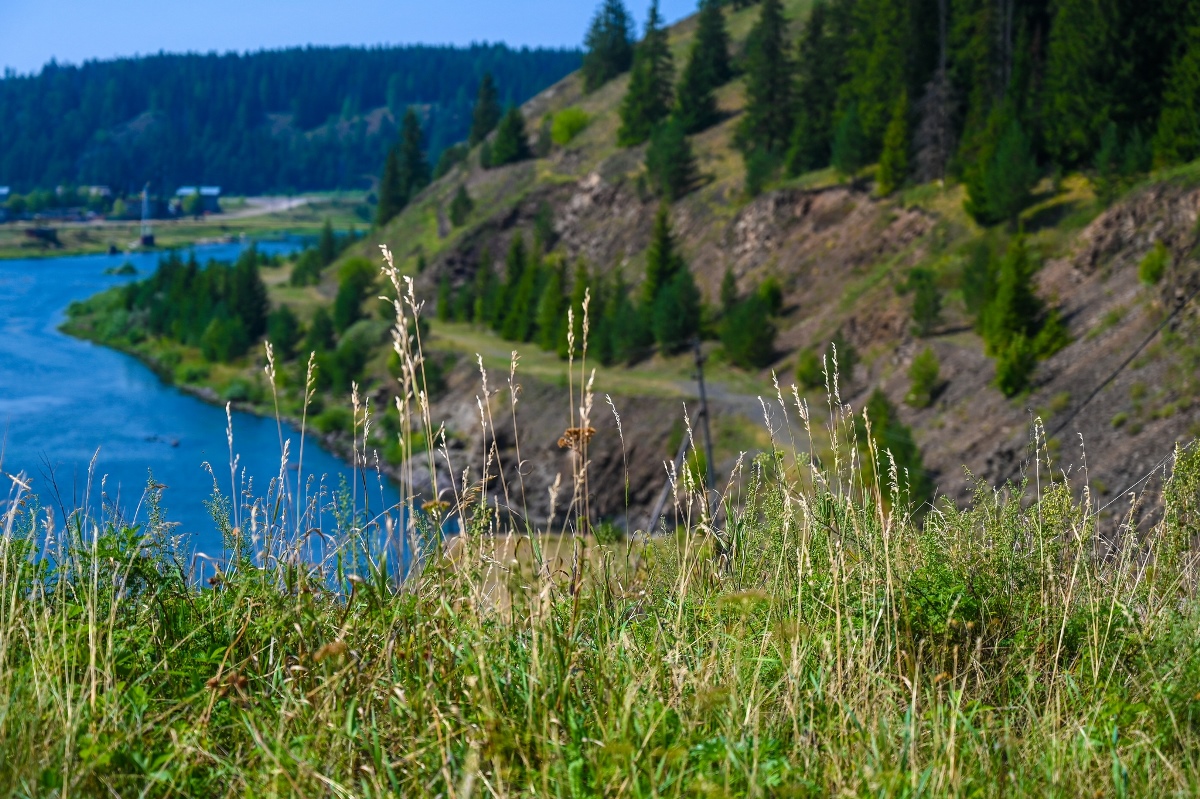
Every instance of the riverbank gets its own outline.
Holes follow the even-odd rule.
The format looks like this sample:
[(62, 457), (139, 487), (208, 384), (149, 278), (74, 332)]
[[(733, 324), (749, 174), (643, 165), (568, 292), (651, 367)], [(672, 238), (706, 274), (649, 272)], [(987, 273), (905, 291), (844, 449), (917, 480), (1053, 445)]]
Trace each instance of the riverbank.
[[(149, 250), (140, 247), (140, 220), (56, 223), (52, 220), (41, 222), (11, 222), (0, 225), (0, 259), (41, 259), (87, 254), (141, 252), (222, 243), (233, 243), (248, 238), (259, 239), (292, 235), (316, 236), (327, 219), (338, 230), (369, 227), (369, 207), (361, 196), (349, 193), (336, 195), (308, 195), (292, 198), (251, 198), (231, 206), (228, 212), (201, 217), (155, 220), (151, 222), (157, 246)], [(31, 235), (32, 230), (53, 230), (53, 237)]]

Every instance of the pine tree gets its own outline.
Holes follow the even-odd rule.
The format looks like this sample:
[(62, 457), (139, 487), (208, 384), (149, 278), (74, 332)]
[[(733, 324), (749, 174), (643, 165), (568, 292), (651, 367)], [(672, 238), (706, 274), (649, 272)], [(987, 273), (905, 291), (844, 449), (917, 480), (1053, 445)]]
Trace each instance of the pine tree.
[(524, 118), (519, 108), (512, 106), (506, 113), (501, 121), (491, 144), (489, 167), (498, 167), (532, 158), (532, 152), (527, 137)]
[(965, 202), (966, 209), (980, 224), (993, 224), (1006, 221), (1014, 225), (1021, 210), (1028, 204), (1032, 188), (1037, 181), (1038, 170), (1031, 144), (1010, 106), (1006, 104), (995, 111), (989, 124), (989, 132), (967, 179), (968, 196)]
[(692, 275), (686, 265), (682, 264), (670, 279), (659, 291), (652, 308), (652, 326), (655, 340), (664, 354), (671, 354), (684, 348), (699, 333), (701, 318), (701, 295)]
[(947, 168), (956, 148), (956, 139), (953, 113), (956, 103), (954, 89), (946, 69), (939, 69), (925, 86), (924, 93), (917, 107), (918, 121), (913, 143), (915, 152), (914, 179), (918, 184), (945, 179)]
[(320, 262), (323, 266), (327, 266), (337, 259), (338, 252), (337, 241), (330, 220), (326, 218), (318, 241), (317, 250)]
[(562, 335), (565, 313), (564, 280), (565, 264), (557, 258), (547, 266), (548, 274), (538, 305), (536, 322), (537, 326), (537, 342), (543, 350), (555, 350)]
[(732, 78), (732, 68), (729, 57), (729, 39), (721, 6), (717, 0), (701, 0), (696, 32), (687, 65), (682, 74), (677, 96), (676, 115), (682, 120), (685, 131), (690, 134), (703, 130), (720, 121), (714, 91)]
[(698, 173), (695, 157), (685, 132), (683, 121), (673, 117), (655, 130), (645, 156), (645, 164), (651, 187), (661, 197), (673, 201), (687, 194), (696, 184)]
[(1116, 3), (1099, 3), (1094, 0), (1058, 0), (1053, 6), (1054, 14), (1049, 37), (1043, 105), (1045, 146), (1050, 156), (1067, 168), (1085, 163), (1096, 150), (1105, 127), (1113, 114), (1116, 99), (1113, 94), (1114, 56), (1121, 33), (1117, 28)]
[(305, 351), (312, 353), (321, 353), (332, 349), (334, 345), (334, 336), (335, 332), (333, 322), (325, 306), (319, 306), (315, 312), (308, 329), (305, 340)]
[(391, 147), (388, 153), (382, 178), (380, 184), (377, 210), (376, 215), (376, 225), (381, 228), (394, 218), (405, 206), (407, 199), (402, 182), (399, 160), (398, 147)]
[(642, 288), (642, 307), (647, 310), (652, 309), (660, 291), (683, 266), (682, 256), (677, 251), (670, 223), (670, 210), (668, 204), (664, 203), (660, 205), (655, 219), (651, 242), (646, 255), (646, 270)]
[(465, 184), (460, 184), (451, 202), (449, 210), (449, 215), (452, 225), (456, 227), (462, 226), (466, 221), (475, 206), (466, 188)]
[(727, 314), (731, 311), (738, 302), (740, 298), (738, 288), (737, 279), (732, 267), (727, 267), (724, 273), (720, 287), (720, 298), (722, 313)]
[(866, 163), (867, 155), (867, 142), (860, 123), (856, 105), (851, 105), (838, 120), (832, 147), (832, 165), (843, 177), (853, 180)]
[(901, 186), (907, 177), (909, 142), (908, 127), (909, 105), (906, 90), (902, 90), (895, 104), (883, 141), (883, 150), (881, 155), (877, 179), (878, 193), (882, 196), (887, 196)]
[(867, 402), (864, 412), (870, 423), (870, 436), (862, 418), (855, 421), (858, 432), (856, 438), (862, 457), (864, 486), (872, 484), (877, 480), (881, 486), (887, 484), (887, 475), (894, 461), (900, 480), (900, 501), (906, 505), (919, 506), (932, 500), (934, 487), (923, 462), (922, 454), (914, 439), (911, 429), (900, 420), (897, 409), (880, 389), (875, 389)]
[(535, 258), (522, 272), (520, 280), (513, 291), (501, 332), (502, 338), (510, 341), (523, 342), (531, 339), (536, 319), (537, 307), (542, 280), (542, 269), (539, 259)]
[(523, 278), (528, 264), (528, 259), (524, 235), (518, 232), (511, 241), (505, 261), (505, 281), (500, 290), (495, 314), (492, 321), (495, 329), (500, 332), (504, 327), (510, 313), (511, 307)]
[(738, 138), (743, 152), (748, 153), (758, 150), (773, 154), (782, 154), (789, 142), (793, 129), (793, 68), (787, 34), (787, 25), (780, 0), (763, 0), (760, 16), (749, 36), (745, 61), (746, 105), (738, 132)]
[(1200, 26), (1187, 28), (1186, 46), (1172, 65), (1163, 96), (1163, 102), (1153, 143), (1154, 161), (1158, 166), (1169, 166), (1190, 161), (1200, 156)]
[(842, 88), (842, 103), (855, 105), (866, 142), (868, 158), (880, 152), (883, 137), (893, 113), (895, 99), (908, 86), (907, 79), (911, 71), (915, 39), (909, 0), (862, 0), (857, 4), (855, 34), (849, 56), (849, 78)]
[(486, 72), (481, 80), (472, 116), (472, 123), (468, 140), (469, 146), (474, 147), (484, 140), (495, 128), (501, 117), (502, 111), (498, 98), (497, 90), (491, 72)]
[(1014, 337), (1019, 336), (1031, 339), (1036, 335), (1043, 307), (1034, 290), (1033, 281), (1034, 269), (1023, 237), (1017, 236), (1013, 240), (999, 266), (996, 282), (996, 295), (986, 308), (983, 334), (989, 353), (995, 355), (1003, 351)]
[(732, 363), (743, 368), (756, 369), (766, 367), (775, 357), (775, 341), (777, 330), (767, 301), (759, 292), (755, 292), (741, 302), (735, 304), (721, 326), (721, 340), (726, 352)]
[(620, 109), (621, 125), (618, 131), (618, 145), (625, 147), (641, 144), (649, 138), (656, 125), (670, 114), (672, 98), (673, 64), (666, 32), (663, 27), (657, 0), (652, 0), (646, 25), (645, 37), (636, 48), (629, 85)]
[(490, 325), (494, 317), (496, 306), (497, 280), (493, 270), (491, 252), (485, 248), (477, 265), (473, 293), (474, 299), (471, 314), (472, 321), (477, 325)]
[(431, 182), (431, 169), (422, 146), (423, 136), (419, 119), (414, 108), (410, 107), (406, 112), (402, 122), (398, 155), (399, 163), (400, 184), (405, 204), (412, 200), (418, 193)]
[(621, 0), (605, 0), (594, 16), (585, 38), (586, 51), (581, 68), (585, 93), (590, 93), (629, 69), (633, 60), (632, 18)]
[(568, 306), (571, 312), (571, 325), (563, 323), (558, 349), (560, 357), (565, 358), (570, 354), (568, 335), (569, 329), (573, 338), (576, 358), (583, 353), (584, 342), (583, 324), (585, 299), (589, 300), (588, 314), (590, 328), (592, 324), (590, 294), (591, 282), (586, 262), (581, 259), (576, 264), (571, 293)]
[(839, 0), (832, 6), (822, 0), (818, 0), (813, 7), (799, 44), (797, 58), (796, 118), (787, 156), (788, 174), (796, 175), (830, 164), (838, 88), (846, 79), (846, 58), (853, 21), (851, 10), (845, 0)]
[(270, 314), (267, 323), (267, 338), (272, 343), (276, 356), (282, 361), (289, 361), (295, 357), (295, 349), (300, 340), (301, 332), (299, 320), (289, 306), (284, 304)]

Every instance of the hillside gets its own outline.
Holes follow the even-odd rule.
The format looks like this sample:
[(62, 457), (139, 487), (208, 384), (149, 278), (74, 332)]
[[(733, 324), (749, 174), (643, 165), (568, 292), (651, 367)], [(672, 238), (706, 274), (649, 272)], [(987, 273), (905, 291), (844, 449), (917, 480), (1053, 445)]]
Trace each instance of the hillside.
[[(831, 436), (862, 435), (852, 421), (881, 391), (894, 410), (886, 441), (903, 448), (909, 427), (921, 456), (906, 455), (899, 466), (961, 505), (977, 487), (1067, 473), (1077, 491), (1086, 483), (1110, 513), (1125, 508), (1119, 492), (1157, 486), (1141, 480), (1195, 432), (1195, 311), (1185, 303), (1199, 279), (1194, 260), (1200, 178), (1194, 165), (1136, 177), (1098, 199), (1098, 176), (1087, 170), (1042, 176), (1015, 225), (981, 226), (964, 208), (969, 188), (959, 181), (911, 183), (881, 198), (871, 165), (850, 181), (827, 169), (774, 178), (754, 197), (734, 139), (746, 105), (746, 78), (738, 76), (717, 91), (721, 122), (690, 138), (702, 179), (669, 209), (670, 225), (705, 302), (706, 368), (718, 483), (729, 478), (742, 455), (760, 451), (785, 430), (819, 464), (831, 456)], [(586, 265), (598, 286), (641, 283), (659, 201), (645, 186), (645, 146), (618, 148), (619, 109), (629, 85), (626, 74), (587, 94), (576, 72), (521, 106), (530, 139), (541, 146), (547, 122), (566, 109), (581, 109), (590, 121), (577, 137), (510, 166), (482, 168), (481, 148), (411, 200), (399, 215), (324, 271), (316, 286), (292, 286), (290, 267), (265, 274), (274, 304), (290, 307), (310, 328), (319, 309), (333, 309), (340, 288), (387, 244), (423, 302), (433, 425), (445, 423), (446, 445), (455, 465), (438, 480), (456, 482), (464, 465), (478, 475), (486, 453), (522, 473), (519, 485), (488, 487), (497, 499), (541, 524), (551, 513), (550, 487), (571, 469), (571, 456), (559, 444), (585, 400), (564, 401), (562, 387), (579, 391), (597, 362), (596, 350), (569, 375), (566, 361), (530, 340), (504, 340), (485, 325), (436, 318), (439, 308), (487, 277), (494, 301), (514, 240), (555, 239), (547, 262)], [(666, 482), (665, 468), (685, 434), (684, 404), (693, 426), (699, 424), (693, 355), (647, 351), (630, 365), (600, 365), (595, 374), (589, 457), (593, 509), (599, 518), (640, 527)], [(349, 451), (352, 417), (346, 402), (352, 374), (381, 417), (371, 427), (385, 469), (429, 475), (426, 462), (405, 464), (392, 419), (395, 393), (386, 323), (372, 311), (319, 357), (318, 425), (333, 447)], [(1044, 308), (1057, 342), (1034, 362), (1027, 387), (999, 388), (998, 361), (969, 292), (981, 258), (986, 271), (1017, 258), (1034, 272), (1034, 304)], [(770, 280), (782, 292), (773, 357), (764, 369), (736, 368), (719, 340), (721, 285), (728, 271), (745, 297)], [(273, 405), (255, 357), (193, 368), (197, 349), (149, 341), (114, 341), (155, 362), (168, 349), (167, 374), (212, 396), (241, 400), (269, 412)], [(799, 365), (840, 342), (840, 372), (831, 402), (821, 379), (796, 388), (809, 416), (807, 433), (790, 396)], [(908, 404), (913, 361), (928, 348), (940, 366), (926, 407)], [(918, 331), (913, 316), (915, 274), (935, 285), (942, 308), (927, 329)], [(725, 12), (734, 54), (743, 53), (759, 7)], [(299, 418), (303, 357), (284, 375), (282, 408)], [(683, 63), (697, 28), (694, 17), (668, 30), (676, 65)], [(783, 5), (793, 38), (803, 33), (810, 3), (794, 0)], [(1029, 460), (1035, 420), (1053, 468)], [(457, 226), (452, 205), (464, 189), (474, 206)], [(1150, 256), (1165, 268), (1148, 283), (1138, 276)], [(480, 422), (484, 378), (491, 417)], [(510, 374), (512, 352), (521, 353), (515, 377)], [(1165, 319), (1167, 328), (1143, 344)]]
[(521, 49), (482, 44), (463, 48), (428, 46), (357, 48), (310, 47), (242, 54), (166, 54), (64, 65), (51, 62), (36, 75), (6, 75), (0, 82), (0, 183), (21, 194), (62, 185), (105, 184), (119, 194), (138, 191), (147, 180), (171, 193), (178, 185), (219, 184), (229, 193), (255, 194), (368, 187), (379, 171), (406, 107), (417, 106), (424, 120), (432, 157), (468, 134), (471, 93), (485, 73), (493, 73), (504, 101), (521, 103), (579, 66), (577, 50)]
[[(716, 424), (731, 431), (720, 436), (719, 475), (727, 474), (738, 450), (756, 445), (746, 430), (763, 419), (755, 396), (775, 397), (769, 374), (776, 372), (783, 386), (792, 384), (799, 349), (822, 347), (840, 331), (863, 361), (841, 380), (841, 399), (860, 412), (873, 388), (881, 386), (911, 427), (940, 491), (962, 502), (978, 477), (993, 486), (1021, 476), (1035, 415), (1053, 432), (1052, 450), (1062, 455), (1057, 467), (1080, 470), (1082, 435), (1092, 488), (1108, 501), (1196, 432), (1190, 310), (1083, 408), (1077, 406), (1115, 370), (1193, 282), (1197, 192), (1192, 171), (1155, 176), (1104, 211), (1085, 176), (1043, 182), (1023, 217), (1043, 299), (1062, 312), (1072, 343), (1037, 368), (1031, 391), (1009, 400), (992, 385), (996, 370), (963, 305), (960, 277), (974, 245), (985, 240), (1002, 249), (1009, 232), (982, 229), (963, 212), (963, 186), (920, 185), (882, 201), (867, 186), (840, 185), (829, 170), (780, 183), (754, 200), (745, 197), (743, 161), (731, 145), (744, 98), (743, 82), (735, 79), (718, 93), (725, 121), (692, 139), (705, 184), (672, 206), (672, 225), (709, 306), (716, 306), (722, 274), (732, 268), (744, 292), (770, 275), (785, 289), (777, 358), (768, 370), (749, 374), (718, 364)], [(419, 294), (432, 302), (443, 274), (457, 285), (473, 280), (483, 251), (493, 253), (492, 268), (502, 275), (504, 254), (514, 234), (531, 237), (539, 208), (551, 207), (561, 253), (605, 274), (619, 267), (633, 285), (640, 279), (657, 201), (638, 187), (644, 148), (619, 149), (615, 143), (619, 105), (628, 85), (623, 77), (586, 96), (575, 74), (530, 101), (522, 109), (532, 131), (546, 115), (575, 105), (592, 118), (578, 138), (541, 159), (499, 169), (480, 169), (474, 157), (428, 190), (376, 239), (389, 245), (412, 270), (420, 254), (430, 267), (416, 278)], [(644, 400), (635, 380), (671, 374), (670, 387), (647, 393), (694, 397), (689, 358), (656, 358), (596, 381), (600, 391), (628, 392), (621, 415), (659, 431), (637, 437), (635, 446), (650, 451), (656, 464), (670, 457), (669, 430), (679, 425), (679, 401)], [(943, 321), (924, 341), (911, 332), (909, 298), (900, 291), (911, 268), (932, 268), (944, 293)], [(933, 406), (918, 411), (905, 405), (909, 363), (927, 345), (941, 361), (942, 383)], [(1158, 240), (1169, 246), (1174, 265), (1168, 279), (1154, 289), (1138, 283), (1138, 265)], [(458, 186), (465, 186), (477, 205), (461, 230), (446, 225), (447, 208)], [(737, 50), (758, 13), (753, 7), (730, 14), (728, 24)], [(671, 45), (679, 64), (695, 27), (692, 19), (670, 29)], [(459, 335), (434, 322), (434, 345), (466, 351)], [(455, 398), (453, 391), (438, 409), (452, 419), (460, 403), (474, 407), (473, 393)], [(792, 1), (785, 10), (799, 26), (809, 4)], [(561, 430), (549, 423), (543, 433), (547, 455)], [(601, 467), (620, 453), (599, 447), (594, 455)], [(807, 392), (812, 407), (824, 409), (823, 390)], [(497, 355), (512, 347), (497, 340)], [(657, 465), (644, 476), (662, 475)]]

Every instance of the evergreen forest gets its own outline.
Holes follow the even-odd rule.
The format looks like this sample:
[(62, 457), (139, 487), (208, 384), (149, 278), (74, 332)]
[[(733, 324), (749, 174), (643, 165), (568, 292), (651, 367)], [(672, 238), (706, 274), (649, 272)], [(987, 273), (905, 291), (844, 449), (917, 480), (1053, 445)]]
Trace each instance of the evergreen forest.
[(579, 67), (580, 54), (575, 50), (511, 48), (502, 44), (481, 44), (463, 48), (433, 46), (301, 48), (243, 54), (167, 54), (66, 65), (51, 62), (35, 75), (5, 74), (0, 84), (0, 181), (20, 193), (62, 185), (108, 185), (118, 194), (139, 190), (148, 181), (171, 192), (180, 184), (221, 185), (226, 192), (246, 194), (365, 187), (378, 174), (409, 106), (420, 114), (430, 157), (468, 136), (476, 88), (486, 74), (493, 75), (500, 100), (519, 104)]

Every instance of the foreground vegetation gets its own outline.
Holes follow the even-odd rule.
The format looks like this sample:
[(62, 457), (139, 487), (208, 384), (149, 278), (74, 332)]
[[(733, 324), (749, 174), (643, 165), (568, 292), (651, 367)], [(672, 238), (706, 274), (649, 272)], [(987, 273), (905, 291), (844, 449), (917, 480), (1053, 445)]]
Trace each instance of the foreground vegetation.
[[(831, 400), (829, 431), (809, 431), (807, 405), (778, 400), (791, 419), (768, 452), (747, 460), (713, 508), (689, 469), (676, 477), (671, 532), (619, 541), (589, 521), (587, 452), (594, 404), (588, 387), (569, 396), (573, 421), (562, 442), (574, 455), (551, 530), (529, 532), (503, 501), (480, 500), (481, 488), (517, 479), (515, 464), (495, 463), (433, 493), (408, 476), (408, 509), (368, 510), (357, 490), (307, 498), (286, 476), (256, 491), (215, 480), (211, 509), (227, 545), (223, 558), (188, 558), (162, 507), (164, 487), (150, 481), (140, 520), (77, 512), (63, 519), (16, 481), (3, 512), (0, 612), (0, 781), (18, 795), (276, 796), (549, 795), (1193, 795), (1200, 787), (1200, 609), (1197, 592), (1200, 451), (1177, 450), (1158, 519), (1139, 525), (1104, 525), (1086, 490), (1081, 501), (1041, 452), (1025, 484), (997, 493), (981, 485), (970, 509), (904, 504), (905, 474), (858, 467), (854, 439), (869, 429)], [(422, 362), (416, 299), (389, 267), (396, 301), (402, 446), (438, 441), (420, 385)], [(445, 517), (464, 519), (465, 534), (441, 543), (434, 532)], [(821, 434), (839, 443), (821, 466), (806, 453)], [(557, 556), (542, 546), (547, 531), (566, 539)], [(421, 553), (403, 578), (404, 552)]]

